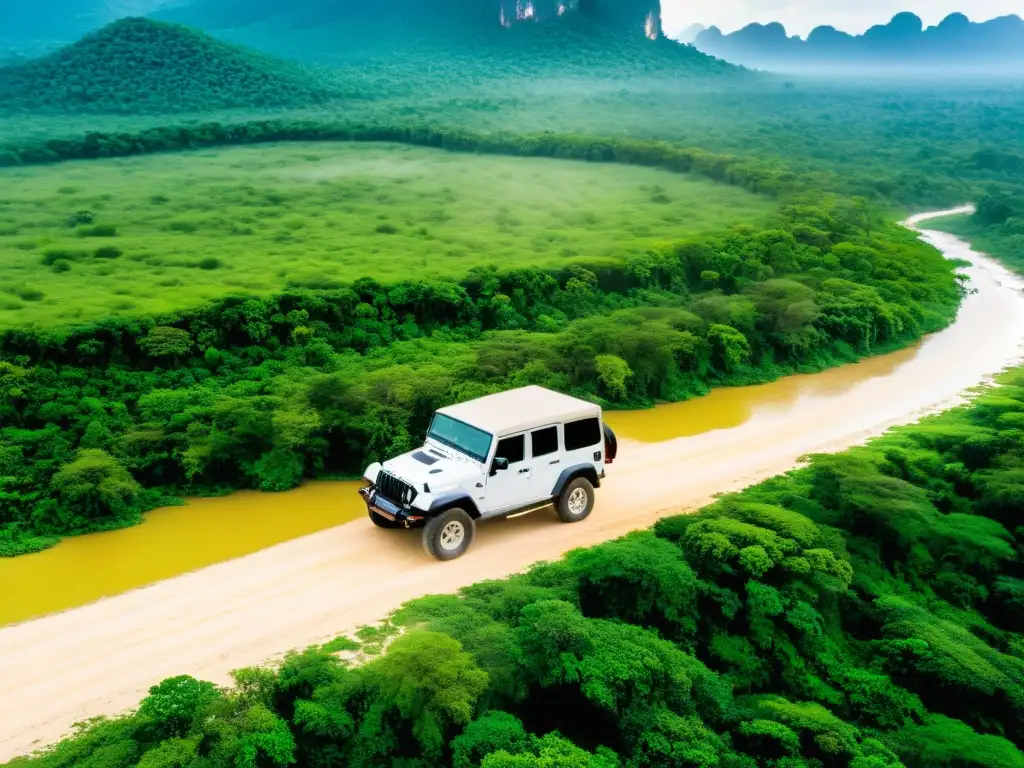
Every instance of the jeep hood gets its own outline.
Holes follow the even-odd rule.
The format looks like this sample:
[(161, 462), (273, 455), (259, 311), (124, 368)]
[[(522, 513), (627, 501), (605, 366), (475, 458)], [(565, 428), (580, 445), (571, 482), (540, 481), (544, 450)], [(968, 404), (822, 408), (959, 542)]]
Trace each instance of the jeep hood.
[(439, 488), (457, 484), (465, 479), (478, 477), (482, 472), (481, 466), (459, 458), (443, 455), (440, 451), (428, 446), (419, 448), (384, 462), (382, 468), (393, 475), (414, 485), (419, 491), (423, 491), (423, 484), (427, 483), (433, 488)]

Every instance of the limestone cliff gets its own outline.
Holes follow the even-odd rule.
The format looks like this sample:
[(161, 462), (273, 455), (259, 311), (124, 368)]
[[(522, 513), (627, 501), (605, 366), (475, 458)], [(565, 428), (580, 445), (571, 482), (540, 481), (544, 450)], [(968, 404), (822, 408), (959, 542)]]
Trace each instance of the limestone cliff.
[(419, 36), (434, 29), (450, 31), (455, 28), (468, 32), (527, 24), (557, 24), (577, 17), (637, 37), (644, 35), (655, 40), (661, 33), (661, 15), (660, 0), (390, 0), (368, 3), (363, 0), (185, 0), (158, 16), (208, 29), (235, 29), (272, 24), (281, 29), (321, 26), (348, 25), (363, 28), (377, 26), (391, 34), (407, 29)]

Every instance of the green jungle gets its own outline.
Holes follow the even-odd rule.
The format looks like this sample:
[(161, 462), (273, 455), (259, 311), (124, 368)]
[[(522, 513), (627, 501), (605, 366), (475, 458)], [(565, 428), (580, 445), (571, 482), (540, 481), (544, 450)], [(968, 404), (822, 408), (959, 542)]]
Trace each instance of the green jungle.
[[(976, 212), (931, 223), (1024, 272), (1024, 86), (975, 80), (837, 81), (778, 77), (737, 68), (661, 37), (651, 40), (577, 18), (470, 36), (437, 26), (425, 41), (342, 33), (335, 18), (285, 34), (238, 19), (269, 4), (209, 0), (234, 27), (126, 18), (45, 56), (0, 64), (0, 556), (27, 556), (70, 536), (143, 523), (145, 512), (189, 496), (291, 489), (307, 478), (357, 477), (367, 463), (414, 447), (437, 406), (534, 383), (617, 408), (634, 408), (826, 368), (906, 346), (951, 323), (969, 286), (959, 267), (895, 222), (908, 213), (975, 202)], [(230, 689), (182, 675), (156, 684), (134, 714), (96, 721), (12, 768), (427, 768), (1024, 768), (1024, 372), (1012, 371), (971, 403), (716, 501), (713, 505), (513, 577), (407, 603), (379, 626), (288, 656), (280, 667), (240, 669)]]

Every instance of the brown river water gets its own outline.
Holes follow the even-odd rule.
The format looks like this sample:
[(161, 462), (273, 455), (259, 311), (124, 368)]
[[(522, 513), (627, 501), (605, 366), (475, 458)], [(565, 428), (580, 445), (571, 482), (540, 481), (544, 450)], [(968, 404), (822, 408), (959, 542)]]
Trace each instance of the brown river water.
[[(948, 235), (925, 233), (948, 257), (974, 257), (976, 266), (967, 270), (983, 295), (968, 297), (954, 326), (911, 348), (815, 374), (791, 376), (767, 385), (719, 389), (702, 398), (641, 411), (606, 413), (606, 419), (626, 445), (642, 443), (645, 453), (653, 444), (768, 423), (776, 423), (780, 441), (788, 430), (802, 430), (803, 414), (820, 413), (826, 419), (832, 403), (846, 409), (852, 401), (864, 409), (866, 425), (885, 419), (911, 421), (918, 411), (937, 405), (957, 391), (972, 386), (1016, 359), (1020, 339), (1024, 336), (1024, 299), (1016, 278), (989, 260), (978, 260), (963, 243)], [(186, 506), (160, 509), (147, 514), (145, 523), (132, 528), (72, 538), (45, 552), (0, 561), (0, 626), (67, 609), (248, 554), (356, 519), (366, 514), (353, 482), (315, 482), (285, 493), (241, 492), (219, 498), (190, 500)]]

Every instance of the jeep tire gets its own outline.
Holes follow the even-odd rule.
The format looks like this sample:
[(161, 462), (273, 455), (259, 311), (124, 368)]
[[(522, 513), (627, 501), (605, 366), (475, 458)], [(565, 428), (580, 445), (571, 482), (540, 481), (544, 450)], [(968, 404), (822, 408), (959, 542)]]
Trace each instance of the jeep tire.
[(369, 510), (369, 517), (371, 520), (377, 527), (385, 529), (395, 529), (401, 527), (401, 525), (398, 521), (391, 520), (378, 513), (373, 510)]
[(475, 533), (475, 522), (463, 509), (457, 507), (446, 510), (428, 521), (423, 532), (423, 544), (428, 554), (441, 561), (453, 560), (463, 554), (469, 548)]
[(595, 497), (593, 485), (584, 477), (577, 477), (569, 482), (564, 488), (557, 500), (556, 509), (561, 521), (568, 523), (579, 522), (586, 518), (593, 509)]

